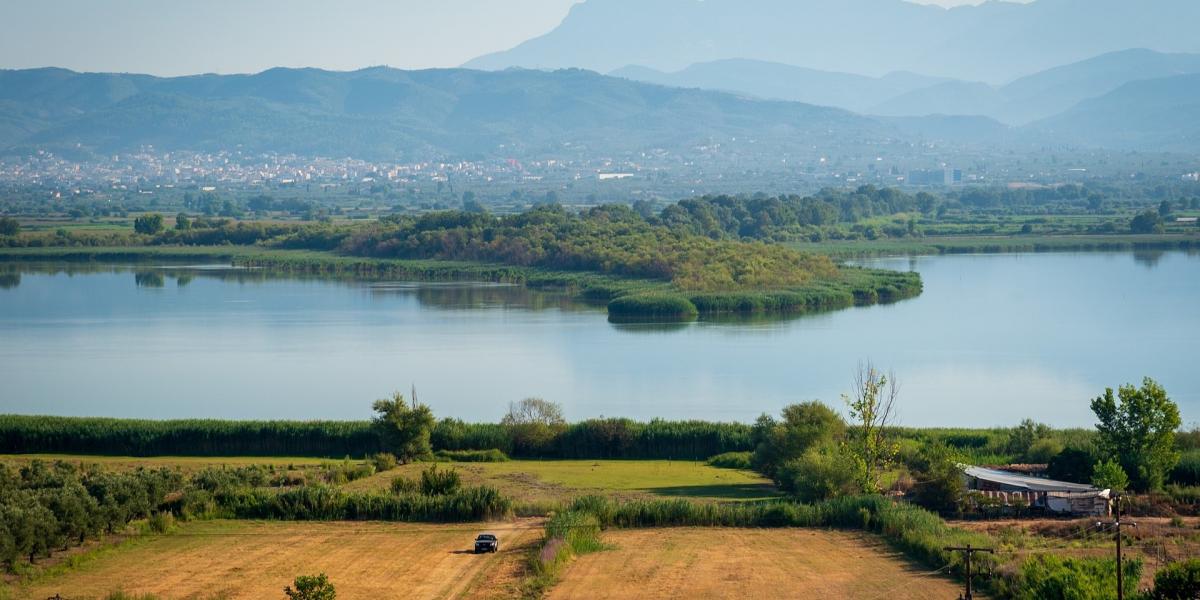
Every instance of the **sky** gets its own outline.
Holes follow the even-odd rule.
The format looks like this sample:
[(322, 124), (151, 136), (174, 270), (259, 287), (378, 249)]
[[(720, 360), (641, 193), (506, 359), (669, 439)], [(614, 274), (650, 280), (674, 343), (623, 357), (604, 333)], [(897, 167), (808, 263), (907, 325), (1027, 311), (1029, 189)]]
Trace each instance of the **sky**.
[[(453, 67), (482, 54), (509, 48), (553, 29), (577, 0), (335, 0), (147, 0), (0, 0), (0, 68), (64, 67), (80, 71), (133, 72), (168, 76), (204, 73), (249, 73), (279, 66), (348, 70), (381, 65), (403, 68)], [(973, 3), (979, 0), (919, 0), (944, 6)]]

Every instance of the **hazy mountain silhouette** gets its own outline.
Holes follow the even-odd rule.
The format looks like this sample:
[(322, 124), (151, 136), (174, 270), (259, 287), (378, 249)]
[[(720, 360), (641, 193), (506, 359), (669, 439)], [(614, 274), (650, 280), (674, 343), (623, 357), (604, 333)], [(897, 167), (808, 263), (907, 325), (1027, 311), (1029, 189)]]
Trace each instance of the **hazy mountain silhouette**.
[(1131, 82), (1097, 98), (1085, 100), (1064, 113), (1036, 122), (1028, 127), (1029, 131), (1049, 140), (1093, 146), (1147, 150), (1194, 151), (1200, 147), (1200, 73)]
[(664, 71), (678, 71), (694, 64), (736, 57), (799, 65), (818, 70), (878, 75), (901, 70), (995, 84), (1108, 52), (1138, 47), (1167, 52), (1200, 52), (1200, 37), (1195, 34), (1195, 23), (1200, 22), (1200, 2), (1187, 0), (1040, 0), (1027, 4), (991, 1), (980, 5), (946, 9), (896, 0), (588, 0), (574, 6), (561, 24), (551, 32), (505, 51), (482, 56), (463, 66), (483, 69), (580, 67), (606, 72), (633, 64)]
[(984, 84), (952, 81), (904, 93), (868, 108), (867, 112), (886, 115), (954, 114), (986, 115), (1011, 124), (1023, 124), (1060, 113), (1084, 100), (1103, 95), (1129, 82), (1200, 72), (1200, 54), (1166, 54), (1143, 49), (1134, 49), (1106, 54), (1087, 60), (1051, 69), (1018, 79), (1004, 86), (995, 87)]
[(892, 73), (880, 78), (810, 69), (778, 63), (746, 59), (727, 59), (692, 65), (680, 71), (668, 73), (641, 66), (629, 66), (613, 71), (610, 75), (640, 81), (673, 86), (722, 90), (764, 98), (796, 101), (827, 106), (834, 106), (860, 112), (877, 105), (881, 98), (892, 98), (915, 90), (929, 87), (947, 80), (910, 73)]
[(842, 110), (789, 102), (755, 100), (719, 92), (673, 88), (630, 81), (580, 70), (487, 72), (456, 69), (412, 71), (378, 68), (349, 72), (279, 68), (252, 75), (207, 75), (173, 78), (132, 75), (76, 73), (59, 69), (0, 71), (0, 148), (81, 147), (107, 152), (152, 145), (160, 149), (222, 150), (235, 148), (314, 155), (345, 155), (373, 158), (429, 158), (441, 155), (506, 157), (574, 153), (596, 157), (607, 153), (659, 148), (679, 152), (721, 140), (750, 137), (750, 150), (767, 154), (789, 148), (890, 141), (897, 133), (889, 125)]

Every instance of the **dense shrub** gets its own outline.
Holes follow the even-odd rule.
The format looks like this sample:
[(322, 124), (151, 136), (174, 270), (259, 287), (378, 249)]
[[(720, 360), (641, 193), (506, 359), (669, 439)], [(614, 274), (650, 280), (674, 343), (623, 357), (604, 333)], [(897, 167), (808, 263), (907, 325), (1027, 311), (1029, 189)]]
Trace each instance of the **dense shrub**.
[(802, 502), (816, 502), (839, 496), (852, 496), (863, 492), (858, 483), (857, 471), (853, 458), (834, 444), (818, 448), (811, 448), (798, 458), (788, 460), (778, 467), (775, 478), (778, 482), (781, 490), (793, 495)]
[(420, 488), (422, 494), (430, 496), (452, 494), (457, 492), (461, 486), (461, 477), (455, 469), (439, 470), (436, 464), (421, 473)]
[(374, 472), (384, 472), (393, 469), (397, 466), (397, 460), (395, 456), (389, 453), (380, 452), (370, 457), (370, 463), (374, 468)]
[[(1023, 565), (1011, 595), (1018, 600), (1042, 600), (1050, 598), (1066, 600), (1102, 600), (1116, 597), (1116, 562), (1108, 559), (1062, 558), (1054, 555), (1044, 554), (1029, 558)], [(1124, 597), (1132, 597), (1136, 594), (1142, 566), (1140, 560), (1127, 560), (1124, 564)]]
[(440, 450), (435, 453), (435, 458), (439, 460), (444, 460), (454, 462), (505, 462), (509, 460), (508, 456), (498, 449), (493, 449), (486, 450)]
[(326, 574), (322, 573), (316, 576), (300, 576), (295, 579), (292, 586), (286, 587), (284, 591), (286, 597), (290, 600), (336, 600), (336, 591), (334, 585), (330, 582)]
[(741, 452), (728, 452), (713, 456), (707, 459), (706, 464), (716, 467), (734, 469), (752, 469), (751, 458), (753, 453), (748, 451)]
[(1173, 563), (1155, 573), (1154, 591), (1151, 597), (1155, 600), (1193, 600), (1200, 597), (1200, 558), (1195, 558), (1184, 561)]

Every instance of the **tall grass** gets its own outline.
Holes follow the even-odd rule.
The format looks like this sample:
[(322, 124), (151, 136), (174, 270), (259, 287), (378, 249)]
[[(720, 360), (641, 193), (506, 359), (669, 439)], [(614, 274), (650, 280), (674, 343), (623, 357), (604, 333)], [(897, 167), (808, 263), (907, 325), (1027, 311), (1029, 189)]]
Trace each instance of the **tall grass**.
[(367, 421), (261, 421), (173, 420), (167, 421), (39, 416), (0, 415), (0, 453), (64, 453), (133, 456), (303, 456), (325, 457), (364, 456), (383, 450), (378, 435)]

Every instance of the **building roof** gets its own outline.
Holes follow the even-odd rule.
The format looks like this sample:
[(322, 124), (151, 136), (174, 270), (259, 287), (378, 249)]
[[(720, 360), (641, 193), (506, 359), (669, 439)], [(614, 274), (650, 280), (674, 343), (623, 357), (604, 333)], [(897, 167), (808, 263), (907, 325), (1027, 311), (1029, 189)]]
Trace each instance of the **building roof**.
[(964, 465), (963, 470), (966, 475), (982, 480), (1013, 487), (1038, 492), (1100, 492), (1098, 488), (1090, 485), (1058, 481), (1015, 473)]

